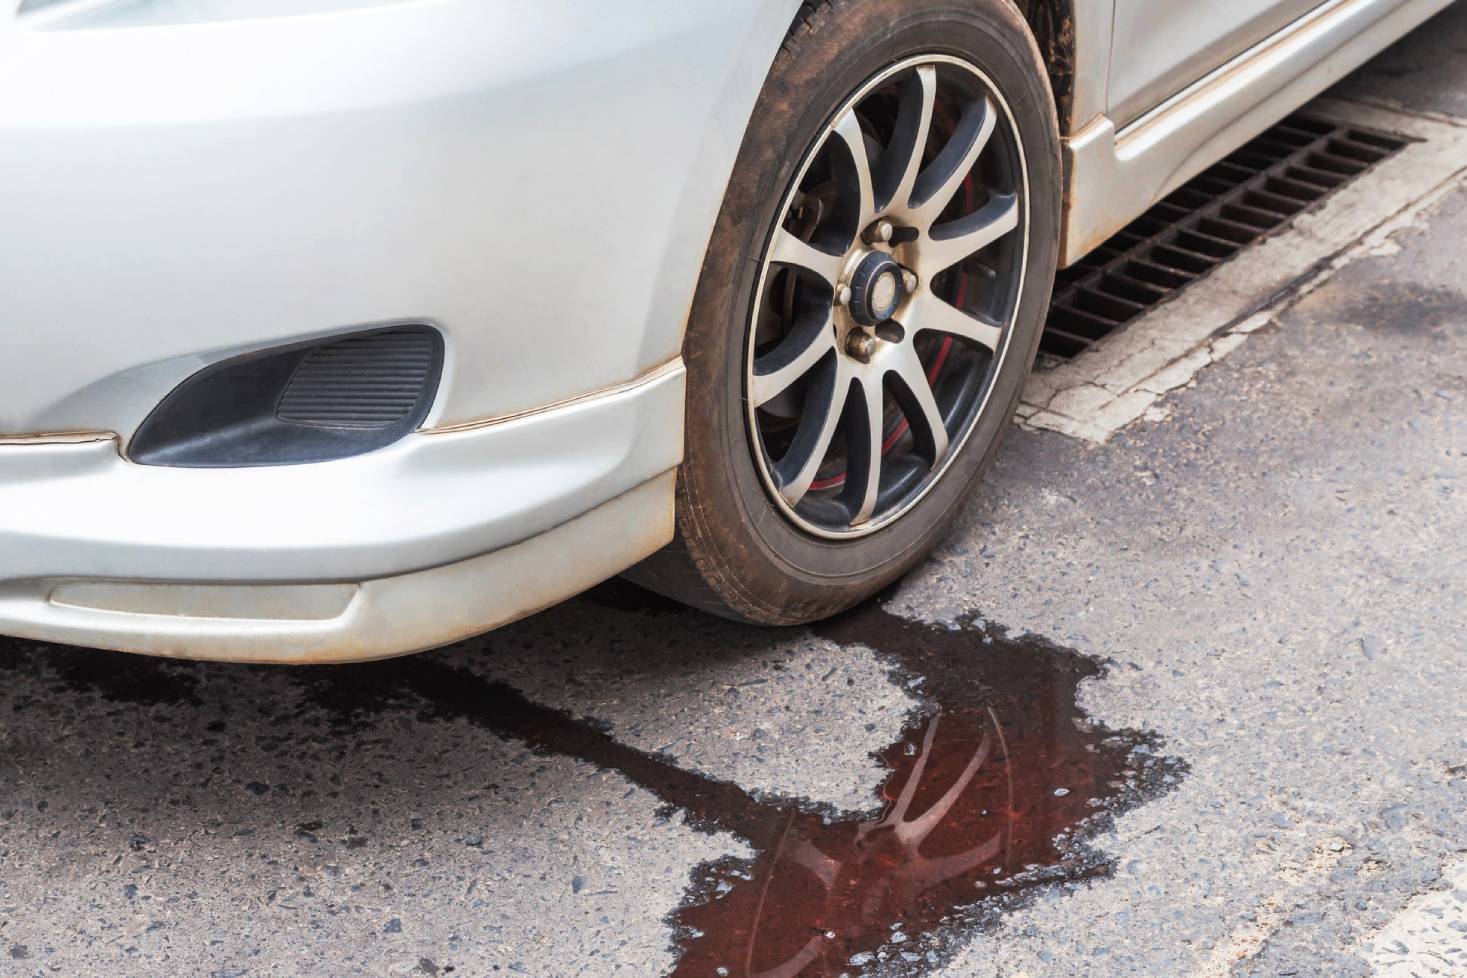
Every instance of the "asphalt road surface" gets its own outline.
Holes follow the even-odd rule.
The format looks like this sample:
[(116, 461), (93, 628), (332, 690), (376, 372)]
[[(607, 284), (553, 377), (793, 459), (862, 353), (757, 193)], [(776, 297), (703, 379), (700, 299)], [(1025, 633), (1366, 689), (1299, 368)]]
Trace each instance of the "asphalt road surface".
[[(816, 630), (764, 630), (715, 621), (617, 584), (479, 640), (382, 665), (298, 670), (175, 663), (14, 641), (0, 642), (0, 976), (450, 976), (786, 978), (1124, 976), (1467, 976), (1467, 187), (1445, 197), (1381, 254), (1350, 263), (1145, 419), (1098, 447), (1052, 432), (1017, 430), (949, 542), (884, 600)], [(1467, 7), (1460, 4), (1343, 83), (1341, 94), (1467, 121)]]

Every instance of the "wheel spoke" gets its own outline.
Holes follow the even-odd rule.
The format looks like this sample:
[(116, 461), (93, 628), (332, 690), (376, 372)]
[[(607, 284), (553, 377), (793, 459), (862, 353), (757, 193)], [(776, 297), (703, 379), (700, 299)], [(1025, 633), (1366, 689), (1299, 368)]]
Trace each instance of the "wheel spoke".
[(829, 448), (832, 439), (839, 427), (850, 384), (848, 373), (837, 362), (835, 366), (815, 375), (807, 391), (798, 426), (790, 447), (774, 468), (779, 493), (788, 505), (795, 506), (806, 494)]
[(910, 426), (919, 450), (935, 468), (948, 451), (948, 435), (930, 383), (927, 378), (925, 369), (911, 344), (903, 345), (903, 354), (897, 359), (894, 371), (899, 381), (896, 392), (897, 401)]
[(852, 527), (864, 523), (874, 514), (879, 496), (884, 428), (884, 393), (880, 380), (867, 376), (860, 383), (863, 411), (858, 414), (859, 422), (848, 436), (846, 481), (848, 505), (854, 514), (850, 521)]
[(755, 360), (753, 375), (750, 380), (748, 395), (753, 405), (759, 407), (781, 394), (796, 381), (811, 371), (833, 348), (833, 332), (830, 313), (827, 309), (823, 315), (809, 316), (796, 324), (774, 348)]
[(894, 134), (876, 169), (874, 180), (877, 196), (876, 210), (881, 211), (891, 208), (902, 210), (909, 208), (913, 190), (920, 171), (924, 149), (928, 140), (937, 87), (935, 68), (929, 64), (917, 67), (912, 77), (901, 84)]
[(928, 330), (946, 333), (979, 345), (996, 352), (1002, 335), (1002, 326), (965, 312), (933, 294), (930, 290), (923, 287), (896, 317), (905, 329), (912, 333)]
[(854, 187), (848, 188), (855, 191), (857, 198), (856, 228), (863, 229), (874, 220), (876, 210), (874, 201), (873, 176), (864, 135), (854, 111), (847, 111), (834, 128), (845, 144), (851, 158)]
[(780, 227), (775, 234), (769, 250), (769, 261), (780, 264), (805, 269), (817, 275), (834, 289), (838, 281), (844, 260), (844, 255), (833, 255), (819, 249), (786, 230)]
[(941, 272), (993, 243), (1017, 228), (1019, 219), (1017, 196), (1013, 194), (993, 195), (988, 203), (970, 215), (932, 228), (922, 240), (917, 257), (917, 269), (924, 279), (930, 280)]
[(997, 118), (997, 112), (991, 101), (986, 98), (979, 102), (970, 104), (964, 109), (953, 135), (929, 166), (920, 173), (913, 188), (912, 222), (921, 229), (930, 228), (961, 186), (993, 133)]

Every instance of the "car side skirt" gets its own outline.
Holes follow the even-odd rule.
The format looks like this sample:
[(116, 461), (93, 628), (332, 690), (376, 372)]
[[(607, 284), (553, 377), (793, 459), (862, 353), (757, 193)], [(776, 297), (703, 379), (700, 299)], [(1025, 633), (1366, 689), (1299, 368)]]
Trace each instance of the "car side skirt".
[(1066, 178), (1061, 265), (1072, 264), (1163, 197), (1259, 133), (1446, 6), (1452, 0), (1329, 0), (1279, 33), (1241, 54), (1118, 131), (1110, 118), (1099, 114), (1064, 140), (1062, 148)]

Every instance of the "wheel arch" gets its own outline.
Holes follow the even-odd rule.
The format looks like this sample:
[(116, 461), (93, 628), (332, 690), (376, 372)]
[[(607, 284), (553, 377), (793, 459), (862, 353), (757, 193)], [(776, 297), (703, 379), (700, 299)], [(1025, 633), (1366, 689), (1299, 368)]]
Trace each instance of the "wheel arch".
[(1062, 136), (1070, 131), (1076, 73), (1075, 0), (1014, 0), (1028, 23), (1047, 69)]
[[(1048, 73), (1062, 135), (1070, 131), (1071, 114), (1076, 75), (1076, 47), (1075, 8), (1077, 0), (1010, 0), (1023, 14), (1045, 63)], [(814, 9), (830, 0), (803, 0), (789, 23), (793, 31)]]

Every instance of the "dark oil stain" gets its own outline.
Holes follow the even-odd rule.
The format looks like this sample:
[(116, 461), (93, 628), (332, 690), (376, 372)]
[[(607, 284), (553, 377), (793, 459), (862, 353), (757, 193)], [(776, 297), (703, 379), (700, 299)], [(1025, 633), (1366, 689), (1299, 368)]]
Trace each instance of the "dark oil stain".
[[(1331, 311), (1331, 315), (1374, 331), (1416, 336), (1434, 333), (1448, 326), (1467, 327), (1467, 295), (1448, 287), (1430, 287), (1408, 282), (1391, 282), (1364, 286), (1346, 291), (1338, 308)], [(1328, 303), (1333, 293), (1321, 296), (1320, 302)]]
[[(679, 945), (673, 978), (858, 978), (920, 974), (950, 958), (966, 933), (1049, 886), (1081, 884), (1108, 874), (1107, 858), (1086, 844), (1117, 815), (1171, 788), (1185, 772), (1185, 764), (1161, 755), (1154, 735), (1107, 728), (1088, 717), (1076, 702), (1080, 682), (1103, 676), (1104, 664), (1034, 636), (1016, 637), (969, 617), (950, 627), (906, 620), (873, 605), (821, 626), (818, 633), (842, 646), (867, 646), (886, 658), (923, 706), (878, 759), (887, 772), (876, 815), (838, 815), (810, 801), (764, 796), (620, 743), (595, 722), (532, 702), (519, 691), (433, 653), (377, 663), (289, 670), (284, 673), (303, 698), (294, 708), (268, 714), (275, 728), (323, 715), (334, 737), (380, 735), (379, 720), (388, 711), (413, 711), (421, 721), (462, 720), (547, 753), (573, 757), (619, 773), (659, 798), (696, 830), (731, 832), (756, 852), (751, 860), (728, 859), (695, 868), (684, 904), (671, 919)], [(164, 663), (136, 657), (48, 648), (41, 657), (67, 685), (126, 703), (179, 704), (194, 701), (195, 685), (229, 684), (243, 667)], [(589, 600), (632, 614), (698, 616), (620, 582), (595, 590)]]
[[(168, 660), (124, 655), (105, 654), (65, 647), (33, 646), (39, 653), (39, 657), (56, 675), (63, 689), (94, 694), (109, 702), (145, 706), (200, 705), (193, 663), (176, 663)], [(32, 668), (31, 657), (4, 650), (0, 655), (0, 677)]]

